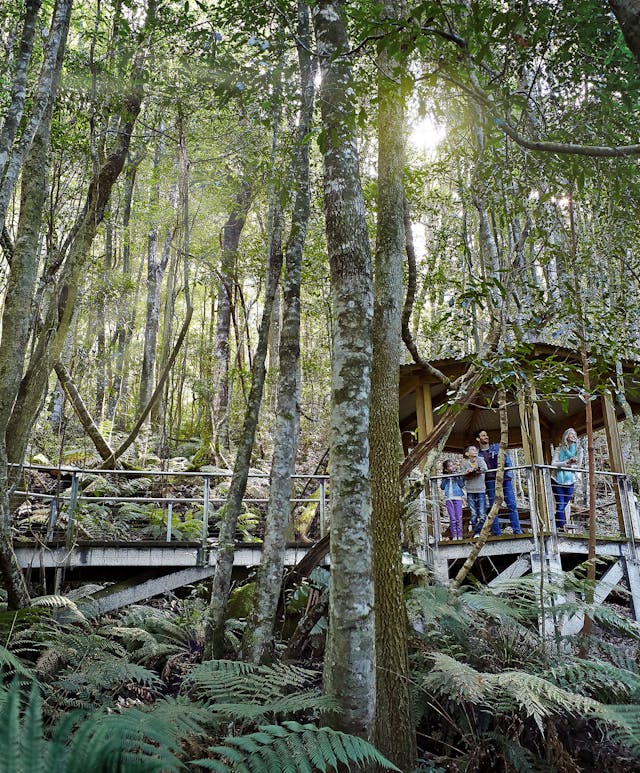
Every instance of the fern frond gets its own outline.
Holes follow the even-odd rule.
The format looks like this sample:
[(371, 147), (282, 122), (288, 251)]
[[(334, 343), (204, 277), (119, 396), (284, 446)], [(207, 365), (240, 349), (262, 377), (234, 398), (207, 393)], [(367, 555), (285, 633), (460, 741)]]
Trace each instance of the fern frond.
[(261, 726), (257, 732), (244, 736), (224, 738), (223, 744), (211, 748), (210, 752), (224, 759), (201, 759), (193, 762), (203, 768), (223, 773), (250, 771), (293, 771), (297, 773), (336, 770), (338, 761), (349, 771), (365, 763), (377, 765), (381, 768), (394, 771), (399, 770), (366, 741), (325, 727), (320, 728), (309, 724), (304, 725), (291, 721), (278, 725)]
[(600, 706), (598, 713), (599, 717), (609, 725), (609, 733), (612, 738), (625, 746), (636, 756), (640, 757), (640, 706), (636, 704), (634, 705), (616, 705)]
[(203, 663), (196, 667), (186, 678), (186, 682), (196, 688), (199, 693), (214, 701), (231, 703), (240, 702), (264, 703), (280, 698), (297, 690), (304, 690), (317, 685), (319, 680), (319, 672), (285, 664), (255, 665), (236, 661), (216, 660)]
[(486, 684), (484, 677), (486, 676), (469, 666), (441, 653), (434, 653), (432, 657), (434, 665), (431, 671), (422, 677), (419, 686), (428, 693), (443, 696), (460, 703), (467, 703), (476, 704), (484, 701)]
[(25, 677), (32, 677), (33, 675), (29, 668), (22, 663), (22, 661), (6, 648), (0, 645), (0, 669), (6, 670), (10, 674), (16, 674)]
[(550, 669), (549, 676), (559, 686), (577, 691), (600, 701), (617, 703), (634, 696), (640, 696), (640, 674), (605, 662), (573, 658), (569, 662), (558, 665)]
[(75, 622), (87, 622), (87, 619), (73, 600), (64, 596), (55, 594), (38, 597), (31, 599), (31, 605), (35, 607), (43, 607), (57, 609), (63, 609), (72, 615)]
[(71, 740), (70, 757), (66, 773), (84, 773), (88, 770), (124, 770), (134, 773), (175, 773), (184, 768), (178, 759), (179, 745), (175, 733), (171, 725), (136, 709), (128, 709), (120, 713), (98, 714), (88, 718), (78, 728)]
[(40, 773), (43, 769), (43, 732), (42, 707), (39, 688), (34, 679), (29, 700), (24, 714), (23, 725), (23, 738), (28, 741), (22, 745), (22, 761), (23, 769), (32, 773)]
[(437, 653), (433, 655), (434, 669), (422, 678), (421, 688), (459, 703), (485, 704), (500, 714), (509, 714), (518, 711), (534, 719), (541, 729), (541, 718), (555, 714), (573, 714), (583, 716), (594, 716), (599, 704), (592, 699), (559, 687), (543, 677), (520, 671), (505, 671), (497, 674), (480, 672), (443, 654)]

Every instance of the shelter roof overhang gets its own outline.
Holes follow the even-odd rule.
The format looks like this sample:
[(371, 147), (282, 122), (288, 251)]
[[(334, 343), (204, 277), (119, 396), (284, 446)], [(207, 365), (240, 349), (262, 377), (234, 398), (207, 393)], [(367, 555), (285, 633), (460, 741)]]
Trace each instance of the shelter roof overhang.
[[(580, 435), (586, 431), (585, 402), (580, 351), (543, 343), (534, 343), (513, 358), (513, 366), (536, 387), (541, 438), (545, 444), (557, 443), (566, 429), (573, 426)], [(403, 432), (412, 432), (418, 425), (416, 399), (419, 390), (428, 390), (435, 422), (453, 396), (444, 384), (424, 367), (416, 364), (401, 365), (399, 392), (400, 425)], [(490, 375), (473, 403), (461, 410), (445, 448), (450, 451), (462, 451), (467, 444), (473, 442), (479, 429), (486, 428), (493, 437), (499, 435), (498, 394), (499, 383), (494, 383)], [(640, 361), (624, 360), (618, 364), (619, 375), (615, 367), (590, 373), (595, 394), (607, 387), (617, 393), (619, 383), (623, 383), (625, 396), (634, 414), (640, 414)], [(512, 387), (507, 389), (509, 430), (509, 447), (522, 446), (521, 422), (517, 391)], [(466, 371), (471, 358), (446, 358), (430, 363), (450, 379), (454, 380)], [(592, 399), (594, 430), (604, 427), (604, 411), (600, 399)], [(624, 418), (623, 407), (615, 400), (616, 418)]]

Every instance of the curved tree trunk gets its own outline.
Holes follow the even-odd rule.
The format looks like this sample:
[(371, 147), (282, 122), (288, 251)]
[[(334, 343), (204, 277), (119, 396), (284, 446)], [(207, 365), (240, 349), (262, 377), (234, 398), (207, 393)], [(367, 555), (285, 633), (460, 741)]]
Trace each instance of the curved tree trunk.
[(44, 321), (28, 366), (22, 379), (7, 431), (7, 450), (9, 461), (17, 462), (22, 459), (31, 427), (39, 409), (53, 367), (60, 357), (72, 320), (87, 258), (98, 227), (102, 220), (111, 191), (124, 165), (136, 119), (139, 113), (143, 96), (143, 71), (149, 39), (149, 31), (155, 16), (155, 0), (148, 0), (147, 18), (132, 70), (130, 89), (122, 105), (120, 121), (114, 146), (106, 153), (103, 163), (98, 167), (90, 184), (84, 206), (68, 238), (68, 249), (60, 275), (52, 291)]
[(301, 84), (301, 110), (292, 165), (295, 195), (290, 235), (286, 247), (286, 273), (284, 283), (284, 310), (279, 353), (280, 366), (274, 439), (274, 449), (270, 478), (270, 489), (261, 562), (251, 614), (246, 626), (243, 644), (245, 656), (255, 663), (263, 662), (271, 656), (273, 649), (273, 635), (284, 566), (285, 532), (288, 520), (291, 482), (298, 442), (299, 403), (300, 295), (302, 256), (310, 212), (309, 151), (305, 138), (310, 131), (313, 113), (315, 68), (309, 53), (309, 13), (305, 2), (298, 0), (298, 53)]
[[(265, 288), (265, 297), (256, 350), (252, 364), (252, 381), (246, 408), (243, 427), (219, 535), (216, 569), (213, 579), (208, 618), (206, 624), (205, 658), (219, 657), (223, 654), (225, 613), (230, 589), (234, 554), (234, 539), (238, 519), (242, 509), (242, 502), (246, 488), (265, 382), (270, 322), (275, 295), (277, 290), (283, 257), (281, 248), (282, 210), (280, 191), (274, 192), (271, 201), (269, 217), (270, 233)], [(276, 147), (281, 110), (278, 103), (274, 108), (272, 144)]]

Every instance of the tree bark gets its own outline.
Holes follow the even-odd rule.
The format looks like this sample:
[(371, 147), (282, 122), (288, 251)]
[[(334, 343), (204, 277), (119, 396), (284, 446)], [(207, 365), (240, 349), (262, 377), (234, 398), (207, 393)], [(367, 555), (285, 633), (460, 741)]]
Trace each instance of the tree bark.
[(609, 0), (609, 4), (619, 24), (628, 47), (638, 63), (640, 64), (640, 0)]
[(223, 227), (218, 291), (213, 375), (210, 401), (211, 425), (211, 443), (215, 458), (229, 454), (229, 364), (230, 358), (229, 339), (231, 327), (231, 311), (239, 242), (251, 201), (251, 186), (246, 179), (242, 179), (235, 200), (235, 205)]
[[(407, 639), (408, 622), (404, 597), (401, 539), (402, 502), (399, 471), (402, 448), (399, 425), (399, 371), (402, 346), (403, 279), (402, 274), (405, 246), (404, 192), (402, 178), (404, 159), (404, 101), (396, 77), (399, 63), (382, 49), (378, 57), (378, 177), (373, 330), (373, 354), (371, 384), (370, 421), (373, 557), (374, 561), (377, 707), (375, 719), (375, 746), (392, 762), (402, 770), (412, 770), (416, 763), (416, 738), (411, 712)], [(385, 11), (389, 18), (397, 17), (399, 10), (391, 0), (386, 0)]]
[[(223, 517), (220, 526), (217, 555), (216, 569), (213, 579), (210, 604), (205, 631), (205, 658), (221, 657), (224, 650), (224, 634), (225, 614), (230, 588), (234, 554), (234, 539), (248, 477), (266, 376), (266, 361), (268, 349), (270, 320), (283, 260), (281, 248), (281, 206), (279, 193), (272, 197), (269, 217), (270, 233), (265, 288), (265, 297), (256, 350), (252, 364), (252, 380), (244, 418), (243, 427)], [(280, 112), (280, 105), (276, 105), (274, 112), (273, 133), (273, 142), (276, 143)]]
[(325, 220), (330, 267), (333, 326), (332, 381), (330, 432), (330, 470), (332, 490), (330, 610), (324, 674), (326, 692), (336, 700), (341, 710), (331, 721), (334, 727), (362, 737), (371, 737), (375, 712), (375, 641), (372, 574), (371, 505), (368, 438), (371, 354), (372, 287), (370, 249), (359, 170), (359, 159), (355, 130), (354, 92), (343, 6), (341, 0), (320, 0), (311, 8), (322, 77), (319, 99), (322, 117), (321, 151), (323, 155)]
[(29, 65), (31, 60), (35, 29), (42, 0), (26, 0), (25, 5), (23, 24), (19, 48), (14, 71), (11, 93), (11, 100), (0, 128), (0, 180), (2, 178), (10, 150), (14, 142), (23, 113), (26, 97)]
[[(2, 141), (13, 145), (0, 150), (0, 224), (4, 224), (8, 204), (22, 165), (50, 102), (54, 97), (59, 68), (59, 53), (64, 50), (70, 18), (72, 0), (57, 0), (52, 17), (51, 28), (45, 49), (43, 61), (36, 85), (32, 109), (19, 140), (14, 141), (18, 124), (14, 125), (17, 115), (22, 113), (20, 102), (24, 103), (24, 95), (21, 95), (21, 84), (13, 93), (12, 106), (17, 109), (12, 113), (10, 109), (6, 125), (7, 132)], [(24, 77), (23, 68), (28, 65), (28, 61), (21, 63), (18, 74), (20, 80)], [(32, 46), (29, 41), (30, 31), (26, 29), (27, 39), (26, 47)]]
[(49, 376), (62, 351), (72, 320), (81, 283), (82, 272), (99, 224), (103, 218), (108, 199), (126, 158), (135, 122), (139, 113), (143, 96), (143, 70), (150, 29), (155, 16), (155, 0), (148, 0), (147, 19), (142, 34), (142, 40), (133, 64), (130, 89), (123, 102), (115, 143), (98, 168), (90, 184), (84, 206), (67, 239), (68, 248), (60, 275), (52, 293), (44, 321), (28, 366), (22, 379), (6, 435), (11, 438), (7, 448), (9, 461), (20, 461), (24, 453), (30, 429), (47, 386)]
[[(0, 477), (0, 571), (7, 591), (9, 608), (25, 607), (29, 602), (29, 593), (12, 546), (10, 495), (11, 478), (9, 471), (8, 439), (12, 437), (10, 424), (19, 390), (33, 318), (32, 306), (37, 278), (40, 234), (46, 197), (52, 116), (62, 63), (69, 21), (70, 6), (55, 33), (60, 37), (55, 47), (56, 55), (49, 74), (51, 78), (47, 103), (29, 144), (22, 175), (20, 209), (17, 233), (4, 300), (0, 345)], [(31, 426), (31, 420), (23, 431), (28, 432)], [(0, 222), (4, 223), (4, 214), (0, 211)]]
[(305, 139), (311, 129), (313, 113), (315, 68), (309, 52), (309, 15), (306, 3), (298, 0), (298, 53), (301, 88), (301, 107), (292, 167), (295, 195), (290, 233), (286, 246), (286, 271), (284, 283), (284, 309), (279, 350), (279, 376), (273, 456), (270, 475), (270, 489), (261, 562), (251, 615), (246, 625), (243, 646), (245, 656), (255, 663), (263, 662), (271, 657), (273, 650), (273, 635), (284, 567), (285, 531), (288, 521), (290, 496), (298, 442), (300, 382), (299, 369), (300, 337), (300, 290), (303, 249), (310, 215), (309, 148)]

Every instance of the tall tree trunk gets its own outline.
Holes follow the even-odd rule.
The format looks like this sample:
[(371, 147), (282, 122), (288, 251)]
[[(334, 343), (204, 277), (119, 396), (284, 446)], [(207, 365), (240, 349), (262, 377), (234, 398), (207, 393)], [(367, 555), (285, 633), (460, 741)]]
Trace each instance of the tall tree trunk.
[(10, 150), (14, 142), (23, 114), (27, 91), (28, 74), (33, 48), (34, 35), (42, 0), (26, 0), (25, 4), (22, 30), (18, 52), (15, 62), (11, 92), (11, 100), (0, 127), (0, 180), (2, 178)]
[(146, 310), (143, 344), (143, 355), (140, 373), (137, 414), (140, 414), (148, 403), (154, 388), (157, 342), (160, 320), (161, 290), (164, 274), (168, 263), (173, 235), (173, 225), (167, 225), (160, 257), (158, 257), (158, 246), (160, 230), (159, 214), (160, 200), (160, 166), (164, 152), (164, 128), (162, 122), (154, 156), (153, 173), (154, 184), (152, 188), (150, 206), (153, 220), (148, 234), (147, 255)]
[[(402, 506), (399, 473), (399, 463), (402, 457), (398, 399), (403, 299), (402, 271), (405, 248), (404, 197), (402, 174), (404, 159), (404, 104), (397, 78), (398, 63), (383, 50), (378, 56), (378, 181), (373, 330), (373, 357), (371, 383), (371, 413), (370, 422), (373, 556), (374, 560), (377, 706), (375, 721), (375, 746), (402, 771), (414, 769), (416, 761), (416, 738), (411, 713), (407, 640), (408, 623), (404, 598), (401, 535)], [(388, 18), (394, 18), (400, 11), (391, 0), (386, 0), (385, 11)]]
[[(10, 497), (10, 487), (8, 439), (12, 437), (10, 424), (21, 382), (28, 342), (33, 322), (32, 304), (34, 297), (38, 268), (40, 235), (46, 198), (47, 180), (49, 170), (50, 130), (54, 104), (61, 70), (69, 22), (70, 4), (55, 34), (59, 36), (51, 69), (47, 103), (29, 144), (22, 173), (20, 211), (16, 240), (5, 293), (0, 344), (0, 480), (0, 570), (7, 593), (9, 609), (23, 607), (29, 603), (29, 594), (12, 545)], [(4, 223), (4, 212), (0, 210), (0, 223)]]
[[(230, 588), (234, 554), (234, 539), (248, 477), (266, 376), (266, 361), (268, 350), (270, 321), (283, 260), (281, 245), (282, 211), (280, 190), (274, 190), (270, 200), (269, 227), (270, 234), (266, 274), (264, 303), (258, 337), (258, 341), (251, 368), (252, 380), (244, 418), (244, 422), (223, 518), (220, 525), (216, 567), (212, 585), (210, 605), (206, 627), (205, 658), (220, 657), (224, 650), (224, 632), (225, 614)], [(276, 146), (281, 112), (280, 103), (274, 106), (272, 142)], [(274, 162), (271, 174), (276, 174)]]
[(143, 71), (150, 31), (155, 15), (155, 0), (148, 0), (146, 23), (132, 69), (131, 84), (122, 104), (120, 121), (114, 146), (105, 155), (90, 184), (84, 206), (67, 240), (68, 249), (60, 275), (53, 289), (42, 327), (28, 366), (22, 379), (7, 431), (7, 450), (9, 461), (19, 461), (23, 456), (31, 426), (38, 412), (53, 367), (59, 358), (72, 320), (81, 283), (82, 273), (99, 224), (103, 218), (108, 199), (125, 161), (134, 125), (140, 110), (143, 94)]
[(300, 288), (303, 249), (310, 214), (309, 149), (305, 139), (311, 129), (313, 112), (315, 68), (310, 53), (308, 6), (302, 0), (298, 0), (298, 53), (301, 87), (301, 108), (292, 167), (295, 195), (290, 233), (286, 247), (286, 272), (284, 284), (284, 309), (279, 352), (279, 375), (273, 457), (270, 476), (270, 489), (261, 562), (251, 614), (246, 626), (243, 647), (245, 655), (255, 664), (269, 659), (273, 651), (273, 635), (284, 566), (285, 530), (287, 525), (291, 490), (291, 476), (294, 471), (298, 439), (299, 410)]
[(375, 644), (372, 567), (371, 512), (368, 439), (371, 355), (372, 287), (370, 249), (359, 170), (359, 160), (355, 130), (354, 92), (343, 6), (339, 0), (320, 0), (311, 8), (322, 77), (319, 102), (321, 106), (325, 220), (330, 267), (333, 324), (332, 393), (330, 428), (330, 470), (332, 485), (330, 610), (324, 674), (326, 692), (336, 700), (341, 710), (332, 720), (335, 727), (363, 737), (370, 737), (375, 713)]
[(28, 8), (23, 35), (24, 46), (21, 50), (12, 90), (12, 102), (3, 124), (0, 142), (0, 225), (4, 224), (8, 204), (22, 165), (50, 103), (54, 98), (59, 70), (60, 52), (64, 50), (69, 24), (72, 0), (57, 0), (54, 10), (49, 34), (45, 48), (43, 60), (36, 84), (32, 109), (19, 139), (15, 140), (25, 101), (25, 79), (31, 55), (32, 37), (31, 25), (35, 22), (35, 3)]
[[(113, 338), (115, 346), (115, 367), (112, 387), (109, 397), (107, 409), (107, 419), (114, 420), (118, 403), (125, 394), (125, 375), (126, 353), (133, 333), (133, 323), (129, 320), (135, 309), (135, 299), (129, 307), (126, 302), (127, 297), (130, 293), (126, 291), (121, 299), (118, 307), (116, 327)], [(131, 272), (131, 233), (130, 226), (133, 195), (137, 170), (144, 157), (144, 153), (137, 153), (135, 157), (129, 161), (125, 169), (124, 199), (122, 221), (122, 277), (127, 283)], [(138, 297), (136, 289), (134, 296)]]
[(230, 356), (229, 341), (231, 326), (231, 313), (239, 242), (251, 201), (251, 186), (246, 179), (242, 179), (235, 200), (235, 205), (228, 218), (222, 232), (221, 257), (219, 274), (213, 376), (210, 402), (211, 406), (211, 445), (216, 459), (220, 461), (220, 455), (227, 456), (229, 452), (229, 360)]

